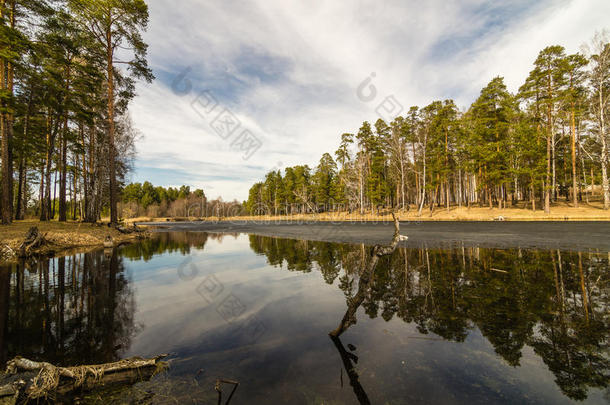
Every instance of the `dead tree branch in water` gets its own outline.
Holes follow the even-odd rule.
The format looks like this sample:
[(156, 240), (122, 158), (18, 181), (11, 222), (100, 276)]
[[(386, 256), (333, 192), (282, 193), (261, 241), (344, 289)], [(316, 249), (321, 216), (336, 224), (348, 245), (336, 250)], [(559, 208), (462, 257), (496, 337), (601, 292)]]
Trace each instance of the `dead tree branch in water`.
[[(369, 292), (371, 278), (381, 257), (392, 254), (395, 250), (399, 242), (407, 238), (400, 235), (399, 221), (392, 211), (392, 215), (394, 222), (394, 234), (391, 243), (387, 246), (376, 245), (372, 251), (370, 260), (362, 272), (360, 276), (357, 293), (350, 299), (348, 299), (348, 308), (338, 327), (329, 333), (330, 337), (338, 351), (350, 380), (350, 383), (360, 404), (365, 405), (370, 405), (370, 401), (364, 389), (360, 383), (358, 373), (354, 365), (358, 361), (358, 357), (345, 349), (339, 337), (344, 332), (352, 325), (356, 323), (356, 312), (358, 308), (362, 303)], [(355, 347), (348, 345), (352, 351)]]
[(341, 322), (337, 328), (328, 334), (334, 337), (338, 337), (353, 324), (356, 323), (355, 313), (364, 300), (369, 289), (370, 279), (374, 272), (380, 257), (392, 254), (395, 250), (400, 240), (401, 240), (399, 222), (393, 211), (392, 214), (395, 230), (391, 243), (387, 246), (376, 245), (373, 249), (370, 260), (360, 276), (358, 291), (355, 295), (348, 303), (348, 308)]

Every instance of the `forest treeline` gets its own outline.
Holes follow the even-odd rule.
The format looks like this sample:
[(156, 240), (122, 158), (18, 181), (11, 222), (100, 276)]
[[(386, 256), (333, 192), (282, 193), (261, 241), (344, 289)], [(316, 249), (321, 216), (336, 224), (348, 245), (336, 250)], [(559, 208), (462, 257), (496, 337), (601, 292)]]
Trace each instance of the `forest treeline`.
[(540, 52), (529, 75), (516, 94), (509, 92), (501, 76), (493, 78), (467, 110), (461, 113), (453, 100), (435, 101), (424, 107), (415, 106), (389, 123), (379, 119), (372, 125), (365, 121), (356, 133), (342, 133), (339, 148), (333, 153), (324, 153), (316, 168), (300, 165), (268, 173), (264, 180), (251, 186), (246, 207), (250, 214), (287, 214), (332, 211), (375, 211), (382, 207), (416, 209), (421, 213), (424, 208), (479, 205), (502, 208), (520, 204), (550, 212), (551, 203), (563, 198), (576, 206), (601, 187), (604, 209), (610, 208), (610, 195), (608, 179), (608, 118), (610, 87), (610, 44), (608, 32), (596, 34), (584, 53), (568, 54), (562, 46), (548, 46)]
[(129, 101), (135, 96), (135, 80), (151, 81), (154, 77), (146, 62), (147, 47), (141, 36), (148, 23), (148, 9), (144, 0), (0, 0), (0, 87), (1, 177), (1, 215), (3, 225), (30, 215), (46, 220), (56, 217), (62, 221), (71, 218), (94, 222), (107, 213), (113, 223), (117, 223), (120, 188), (133, 160), (138, 132), (132, 127), (128, 112)]
[(212, 217), (235, 216), (245, 215), (244, 204), (237, 201), (225, 201), (220, 197), (209, 201), (202, 189), (191, 190), (190, 186), (170, 187), (155, 186), (147, 181), (143, 183), (133, 183), (125, 186), (121, 193), (122, 199), (119, 209), (122, 218), (133, 218), (145, 216), (150, 217)]

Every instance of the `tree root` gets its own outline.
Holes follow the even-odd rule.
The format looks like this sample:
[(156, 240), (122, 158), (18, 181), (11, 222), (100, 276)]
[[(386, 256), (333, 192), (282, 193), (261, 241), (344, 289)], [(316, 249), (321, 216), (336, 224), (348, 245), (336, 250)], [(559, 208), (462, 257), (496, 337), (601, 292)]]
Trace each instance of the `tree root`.
[(26, 234), (24, 241), (21, 244), (18, 249), (18, 254), (20, 258), (28, 257), (32, 254), (34, 250), (39, 248), (49, 243), (46, 237), (46, 233), (44, 234), (40, 233), (37, 227), (31, 227)]

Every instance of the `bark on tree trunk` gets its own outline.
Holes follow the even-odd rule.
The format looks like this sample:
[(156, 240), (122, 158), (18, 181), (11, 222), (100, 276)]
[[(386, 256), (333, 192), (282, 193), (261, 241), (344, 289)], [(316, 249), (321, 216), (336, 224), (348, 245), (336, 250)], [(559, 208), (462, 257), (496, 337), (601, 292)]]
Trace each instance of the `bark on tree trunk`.
[(603, 88), (604, 87), (600, 86), (599, 91), (599, 107), (600, 135), (602, 146), (601, 166), (602, 174), (602, 185), (604, 197), (604, 209), (610, 209), (610, 188), (607, 171), (608, 159), (607, 141), (606, 137), (605, 118), (605, 114), (604, 107), (605, 101), (603, 98)]
[(555, 152), (555, 130), (551, 135), (551, 170), (552, 176), (551, 191), (551, 195), (553, 202), (557, 201), (557, 172), (555, 158), (556, 153)]
[(551, 187), (549, 186), (551, 174), (551, 138), (550, 133), (547, 137), (547, 165), (546, 178), (544, 186), (544, 210), (546, 214), (550, 214), (550, 207)]
[(41, 221), (46, 221), (51, 219), (51, 168), (52, 160), (51, 162), (52, 150), (52, 142), (49, 142), (49, 139), (47, 139), (48, 144), (47, 145), (46, 165), (45, 172), (44, 210), (41, 214)]
[(57, 170), (58, 168), (56, 166), (56, 170), (54, 174), (53, 187), (53, 197), (52, 204), (51, 219), (55, 218), (56, 211), (57, 193), (57, 178), (58, 174)]
[[(552, 164), (554, 145), (552, 145), (554, 138), (554, 129), (551, 105), (549, 103), (547, 110), (547, 118), (548, 122), (547, 135), (547, 163), (546, 180), (544, 184), (545, 189), (544, 192), (544, 209), (546, 214), (550, 214), (550, 208), (551, 192), (554, 188), (554, 161)], [(548, 80), (548, 96), (552, 101), (552, 79), (549, 75)], [(553, 166), (553, 181), (551, 178), (551, 166)], [(552, 188), (551, 186), (551, 182), (552, 180)]]
[(97, 162), (96, 155), (96, 146), (95, 121), (91, 128), (89, 144), (89, 192), (89, 198), (90, 198), (87, 210), (87, 222), (96, 222), (97, 218), (97, 192), (96, 171), (96, 166)]
[(67, 113), (64, 117), (63, 130), (61, 145), (60, 160), (60, 187), (59, 194), (59, 221), (64, 222), (67, 220), (66, 194), (67, 180), (67, 138), (68, 126)]
[(23, 219), (23, 198), (22, 196), (25, 191), (25, 166), (24, 162), (23, 151), (20, 152), (19, 162), (18, 185), (16, 206), (15, 215), (15, 219), (19, 220)]
[(610, 209), (610, 188), (608, 176), (607, 172), (608, 160), (608, 154), (606, 137), (602, 135), (602, 157), (601, 161), (602, 179), (602, 185), (604, 197), (604, 209)]
[[(7, 93), (3, 99), (2, 103), (3, 111), (0, 115), (0, 135), (2, 138), (0, 143), (2, 164), (1, 167), (1, 191), (2, 193), (0, 215), (2, 224), (11, 224), (13, 215), (13, 183), (12, 156), (13, 116), (6, 101), (13, 97), (13, 88), (14, 68), (12, 63), (6, 57), (0, 60), (0, 90)], [(8, 13), (10, 29), (14, 29), (15, 25), (15, 0), (9, 1)], [(7, 9), (5, 0), (0, 1), (0, 18), (5, 20), (5, 13)]]
[(68, 117), (68, 113), (67, 109), (69, 97), (70, 83), (70, 77), (71, 73), (69, 64), (71, 60), (68, 60), (68, 65), (65, 70), (65, 93), (63, 99), (63, 125), (61, 149), (60, 186), (59, 209), (59, 221), (65, 222), (67, 218), (66, 196), (67, 192), (66, 188), (67, 186), (67, 139), (69, 134)]
[[(10, 147), (7, 124), (8, 124), (6, 115), (3, 111), (0, 115), (1, 156), (2, 163), (1, 170), (1, 189), (2, 197), (0, 205), (1, 211), (1, 220), (2, 224), (10, 224), (12, 218), (12, 214), (10, 211), (10, 184), (8, 179), (11, 176), (9, 163), (10, 157), (9, 149)], [(7, 88), (6, 73), (7, 66), (4, 57), (0, 62), (0, 91), (5, 92)], [(5, 1), (4, 0), (0, 2), (0, 17), (4, 20)], [(6, 109), (6, 102), (2, 101), (2, 107)]]
[(576, 161), (576, 136), (575, 113), (575, 109), (574, 102), (572, 102), (571, 123), (571, 147), (572, 169), (572, 178), (573, 182), (572, 187), (572, 199), (574, 207), (578, 207), (578, 193), (579, 195), (578, 186), (577, 174)]
[[(423, 172), (421, 178), (422, 178), (421, 193), (421, 198), (418, 213), (421, 216), (423, 208), (425, 202), (426, 180), (426, 148), (424, 144), (423, 151), (423, 158), (422, 162), (423, 168)], [(425, 139), (424, 142), (428, 142)]]

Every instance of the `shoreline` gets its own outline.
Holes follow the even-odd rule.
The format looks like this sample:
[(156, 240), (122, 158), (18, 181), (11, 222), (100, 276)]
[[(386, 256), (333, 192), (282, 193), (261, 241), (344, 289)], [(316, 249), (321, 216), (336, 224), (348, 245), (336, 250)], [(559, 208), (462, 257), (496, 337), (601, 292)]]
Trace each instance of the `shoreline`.
[(106, 224), (95, 224), (70, 221), (62, 223), (55, 221), (42, 222), (37, 220), (25, 220), (21, 221), (15, 221), (10, 225), (4, 225), (0, 227), (0, 261), (1, 265), (16, 263), (20, 259), (17, 254), (20, 245), (23, 241), (27, 230), (31, 227), (37, 227), (44, 236), (48, 243), (32, 251), (30, 257), (47, 257), (60, 256), (76, 252), (82, 252), (104, 247), (104, 241), (107, 236), (112, 237), (114, 247), (134, 242), (149, 237), (150, 232), (124, 234), (113, 228), (109, 228)]

